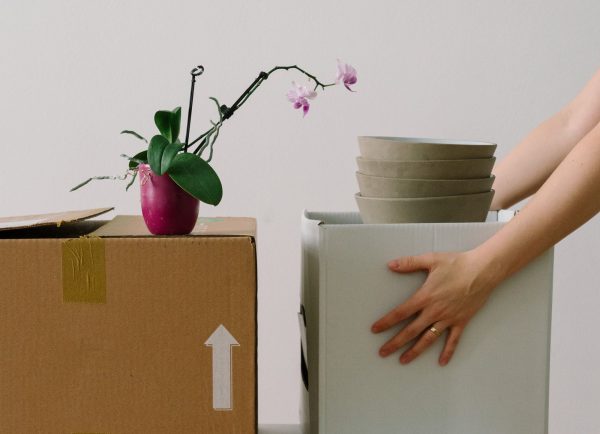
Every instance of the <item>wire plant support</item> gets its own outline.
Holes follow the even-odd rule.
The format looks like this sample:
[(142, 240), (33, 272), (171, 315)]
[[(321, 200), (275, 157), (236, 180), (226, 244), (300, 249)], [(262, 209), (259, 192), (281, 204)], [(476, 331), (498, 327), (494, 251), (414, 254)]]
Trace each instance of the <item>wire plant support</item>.
[(191, 84), (189, 104), (187, 120), (187, 124), (185, 141), (184, 152), (187, 152), (188, 148), (189, 135), (190, 131), (191, 120), (193, 105), (194, 92), (195, 88), (196, 77), (202, 75), (204, 71), (204, 67), (201, 65), (199, 65), (190, 71), (191, 77)]

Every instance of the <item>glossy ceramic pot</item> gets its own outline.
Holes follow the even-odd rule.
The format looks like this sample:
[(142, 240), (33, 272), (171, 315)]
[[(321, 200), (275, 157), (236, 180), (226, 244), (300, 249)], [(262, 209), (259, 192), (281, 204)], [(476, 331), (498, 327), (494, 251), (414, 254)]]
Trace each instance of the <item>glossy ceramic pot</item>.
[(140, 181), (141, 205), (143, 217), (147, 227), (153, 235), (182, 235), (189, 234), (193, 229), (197, 221), (199, 210), (199, 200), (190, 195), (172, 180), (168, 174), (158, 175), (152, 171), (148, 164), (139, 164), (138, 169), (138, 176)]

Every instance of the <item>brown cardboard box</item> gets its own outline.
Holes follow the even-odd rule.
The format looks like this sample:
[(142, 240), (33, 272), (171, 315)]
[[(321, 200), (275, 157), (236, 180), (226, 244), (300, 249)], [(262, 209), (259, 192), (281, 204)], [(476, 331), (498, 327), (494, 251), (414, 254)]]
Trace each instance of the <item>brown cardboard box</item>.
[(257, 425), (256, 379), (256, 277), (255, 220), (247, 218), (200, 219), (192, 236), (150, 237), (140, 216), (118, 216), (110, 222), (76, 221), (106, 210), (0, 219), (0, 397), (0, 434), (71, 434), (75, 433), (142, 434), (255, 434)]

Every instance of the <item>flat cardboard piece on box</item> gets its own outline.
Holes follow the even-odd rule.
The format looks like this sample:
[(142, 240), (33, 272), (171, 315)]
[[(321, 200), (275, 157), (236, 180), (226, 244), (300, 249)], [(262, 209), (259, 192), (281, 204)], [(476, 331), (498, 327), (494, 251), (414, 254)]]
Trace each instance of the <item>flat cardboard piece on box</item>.
[(45, 226), (50, 226), (54, 225), (59, 226), (63, 223), (69, 223), (84, 220), (98, 216), (115, 209), (111, 207), (93, 209), (70, 211), (43, 214), (5, 217), (0, 218), (0, 231)]
[[(75, 297), (64, 299), (62, 247), (71, 240), (58, 237), (39, 239), (17, 239), (19, 231), (13, 231), (10, 239), (0, 239), (0, 413), (0, 434), (30, 433), (179, 434), (228, 434), (232, 433), (255, 434), (257, 423), (256, 379), (256, 251), (254, 238), (248, 234), (183, 237), (133, 237), (81, 238), (101, 242), (104, 247), (106, 295), (102, 304)], [(232, 336), (220, 341), (215, 331), (224, 329)], [(229, 368), (215, 370), (215, 361), (224, 361)], [(253, 219), (247, 219), (247, 228), (253, 228)], [(215, 402), (215, 393), (224, 399)]]
[[(243, 236), (256, 237), (256, 220), (252, 218), (242, 217), (200, 217), (190, 236)], [(145, 225), (141, 216), (131, 215), (118, 215), (111, 221), (89, 235), (103, 237), (141, 237), (152, 236)]]

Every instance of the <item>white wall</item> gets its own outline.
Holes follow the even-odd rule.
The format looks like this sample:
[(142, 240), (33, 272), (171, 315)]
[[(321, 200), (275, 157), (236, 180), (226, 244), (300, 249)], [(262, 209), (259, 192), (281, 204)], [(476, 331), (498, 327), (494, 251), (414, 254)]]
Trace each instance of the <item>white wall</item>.
[[(224, 182), (225, 197), (219, 208), (202, 207), (203, 215), (244, 215), (257, 217), (259, 226), (260, 418), (265, 422), (297, 421), (298, 338), (296, 317), (299, 273), (299, 218), (302, 208), (317, 210), (354, 210), (356, 136), (362, 134), (425, 136), (491, 140), (499, 143), (499, 156), (505, 155), (526, 132), (569, 100), (600, 65), (598, 53), (600, 4), (597, 0), (490, 1), (472, 0), (303, 2), (275, 1), (40, 1), (0, 0), (0, 123), (2, 130), (0, 185), (2, 215), (115, 205), (118, 213), (139, 213), (137, 190), (125, 194), (122, 183), (103, 181), (71, 194), (67, 189), (90, 175), (122, 173), (125, 164), (118, 154), (138, 151), (137, 141), (117, 134), (126, 127), (151, 135), (153, 111), (187, 104), (189, 69), (200, 62), (207, 68), (197, 87), (194, 132), (201, 132), (215, 112), (207, 97), (213, 95), (230, 104), (260, 71), (275, 65), (299, 63), (325, 79), (333, 78), (336, 57), (352, 63), (360, 72), (356, 95), (336, 87), (319, 96), (305, 120), (283, 97), (296, 74), (275, 74), (223, 128), (214, 163)], [(593, 433), (600, 425), (597, 404), (600, 400), (600, 344), (597, 337), (600, 294), (595, 274), (600, 258), (600, 222), (597, 218), (557, 247), (551, 383), (551, 433)]]

